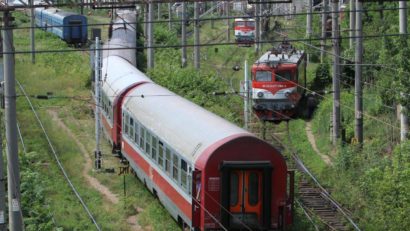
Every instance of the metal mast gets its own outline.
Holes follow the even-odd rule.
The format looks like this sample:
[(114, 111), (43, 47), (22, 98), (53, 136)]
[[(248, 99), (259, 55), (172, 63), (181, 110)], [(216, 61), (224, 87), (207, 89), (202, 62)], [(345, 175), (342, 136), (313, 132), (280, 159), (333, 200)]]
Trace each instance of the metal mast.
[[(400, 112), (400, 125), (401, 123), (400, 130), (400, 137), (401, 141), (403, 141), (407, 139), (407, 137), (409, 130), (408, 117), (406, 113), (407, 113), (408, 108), (402, 105), (399, 106)], [(399, 21), (400, 34), (404, 34), (401, 36), (406, 36), (407, 32), (407, 2), (405, 1), (400, 1), (399, 4), (399, 15), (400, 23)]]
[(30, 30), (31, 44), (31, 58), (33, 65), (35, 62), (35, 36), (34, 32), (35, 28), (34, 19), (35, 21), (34, 14), (34, 0), (30, 0), (30, 5), (31, 7), (30, 11), (31, 15), (31, 26)]
[(187, 65), (187, 50), (186, 45), (187, 41), (186, 36), (186, 24), (187, 20), (186, 15), (186, 4), (184, 1), (182, 4), (182, 11), (181, 36), (181, 46), (182, 44), (181, 51), (182, 52), (181, 59), (181, 67), (186, 67)]
[(332, 0), (332, 25), (333, 47), (334, 56), (333, 59), (333, 78), (332, 82), (333, 90), (333, 119), (332, 124), (333, 128), (332, 141), (335, 146), (339, 137), (340, 117), (340, 64), (339, 66), (340, 60), (340, 52), (339, 39), (338, 6), (339, 0)]
[(170, 31), (172, 28), (171, 19), (172, 21), (172, 12), (171, 3), (168, 3), (168, 17), (169, 21), (168, 22), (168, 27)]
[(362, 33), (363, 35), (362, 26), (362, 4), (361, 0), (357, 0), (356, 7), (357, 12), (356, 13), (356, 26), (357, 30), (355, 61), (355, 137), (360, 144), (364, 143), (363, 142), (363, 110), (362, 89), (361, 81), (362, 77), (362, 67), (361, 65), (363, 61), (363, 42)]
[(200, 67), (200, 50), (199, 43), (200, 45), (199, 28), (199, 7), (198, 2), (195, 2), (194, 5), (194, 67), (197, 69), (201, 68)]
[[(3, 138), (1, 134), (2, 134), (3, 130), (1, 129), (0, 130), (0, 231), (5, 231), (7, 230), (6, 221), (6, 217), (5, 219), (6, 214), (5, 209), (6, 209), (5, 200), (5, 194), (4, 167), (5, 167), (3, 157)], [(2, 124), (0, 124), (0, 126), (2, 129)], [(3, 97), (4, 96), (0, 97), (3, 98)]]
[(312, 1), (314, 0), (308, 0), (307, 16), (306, 27), (307, 31), (306, 29), (306, 34), (307, 38), (311, 38), (312, 32), (312, 11), (313, 3)]
[(95, 76), (94, 80), (95, 90), (95, 131), (96, 139), (95, 160), (95, 169), (99, 170), (101, 167), (102, 162), (101, 158), (100, 143), (100, 92), (101, 70), (101, 55), (100, 42), (98, 37), (96, 37), (95, 40)]
[(18, 156), (18, 145), (16, 111), (15, 73), (14, 61), (13, 36), (13, 32), (11, 28), (12, 17), (10, 11), (4, 11), (4, 19), (3, 17), (4, 25), (3, 37), (4, 57), (4, 70), (5, 92), (5, 118), (6, 138), (8, 165), (8, 193), (9, 215), (10, 231), (19, 231), (23, 230), (23, 221), (21, 209), (20, 182), (20, 176)]
[(248, 130), (249, 118), (249, 107), (250, 97), (249, 84), (248, 67), (247, 60), (245, 60), (244, 67), (244, 129)]
[[(350, 0), (350, 19), (349, 23), (350, 25), (349, 38), (350, 36), (349, 42), (350, 48), (353, 49), (354, 47), (356, 25), (356, 21), (357, 15), (358, 13), (362, 14), (360, 13), (362, 12), (355, 12), (356, 8), (356, 3), (354, 2), (358, 0)], [(360, 4), (362, 4), (361, 1)], [(359, 4), (358, 2), (357, 4)]]
[(147, 47), (148, 45), (147, 52), (147, 65), (148, 69), (154, 67), (154, 51), (153, 44), (154, 36), (153, 25), (152, 21), (154, 20), (154, 3), (150, 2), (152, 3), (148, 3), (148, 26), (147, 31), (148, 29), (147, 40), (148, 38)]
[(324, 61), (326, 46), (326, 30), (327, 14), (327, 10), (328, 0), (323, 0), (322, 15), (322, 23), (321, 28), (322, 26), (322, 30), (321, 51), (321, 63), (325, 62)]
[(255, 17), (256, 15), (255, 22), (255, 53), (259, 53), (260, 47), (260, 30), (261, 30), (259, 21), (261, 20), (259, 16), (259, 12), (260, 4), (255, 4)]

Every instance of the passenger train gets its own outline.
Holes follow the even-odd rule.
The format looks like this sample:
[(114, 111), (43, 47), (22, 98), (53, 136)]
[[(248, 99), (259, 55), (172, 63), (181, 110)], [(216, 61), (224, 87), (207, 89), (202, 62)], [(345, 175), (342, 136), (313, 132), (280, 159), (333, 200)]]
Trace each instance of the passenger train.
[(35, 8), (35, 22), (36, 26), (46, 31), (54, 34), (69, 44), (73, 44), (80, 45), (86, 44), (88, 36), (87, 25), (87, 17), (75, 13), (67, 12), (57, 8)]
[[(274, 147), (245, 130), (231, 123), (155, 83), (135, 67), (135, 45), (132, 36), (136, 34), (134, 25), (136, 12), (123, 10), (116, 13), (121, 15), (112, 30), (112, 37), (104, 46), (111, 49), (104, 49), (102, 67), (102, 109), (101, 117), (104, 130), (115, 151), (128, 161), (137, 176), (160, 201), (173, 217), (182, 225), (190, 230), (253, 230), (282, 230), (292, 223), (293, 201), (293, 180), (293, 173), (288, 170), (284, 157)], [(127, 48), (131, 49), (112, 50), (114, 48)]]
[(290, 120), (300, 110), (299, 105), (305, 93), (306, 85), (306, 56), (304, 51), (296, 50), (289, 42), (285, 41), (277, 47), (263, 54), (253, 65), (251, 70), (252, 74), (252, 90), (253, 110), (259, 119), (263, 121), (280, 122), (286, 120)]

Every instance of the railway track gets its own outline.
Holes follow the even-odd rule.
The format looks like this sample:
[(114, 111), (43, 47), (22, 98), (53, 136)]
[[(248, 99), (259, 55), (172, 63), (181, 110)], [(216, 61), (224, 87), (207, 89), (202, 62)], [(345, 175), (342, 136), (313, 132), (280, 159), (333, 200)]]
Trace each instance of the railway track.
[[(300, 205), (306, 216), (314, 226), (316, 230), (320, 230), (316, 224), (318, 219), (326, 228), (326, 230), (338, 230), (342, 231), (353, 230), (360, 230), (351, 217), (351, 213), (342, 207), (319, 182), (315, 177), (303, 163), (292, 147), (288, 123), (285, 125), (280, 124), (279, 126), (269, 123), (258, 122), (256, 116), (249, 125), (249, 130), (262, 139), (270, 143), (280, 151), (283, 152), (288, 152), (290, 156), (287, 161), (288, 163), (288, 169), (296, 169), (301, 175), (298, 185), (298, 189), (296, 202)], [(288, 144), (284, 144), (286, 140)]]
[(16, 82), (22, 94), (23, 94), (27, 101), (43, 133), (48, 143), (56, 162), (66, 181), (85, 211), (90, 219), (90, 220), (98, 231), (102, 230), (100, 226), (97, 222), (94, 216), (83, 199), (78, 191), (72, 182), (63, 165), (52, 142), (46, 131), (44, 126), (38, 114), (31, 101), (29, 96), (26, 92), (24, 88), (17, 79)]

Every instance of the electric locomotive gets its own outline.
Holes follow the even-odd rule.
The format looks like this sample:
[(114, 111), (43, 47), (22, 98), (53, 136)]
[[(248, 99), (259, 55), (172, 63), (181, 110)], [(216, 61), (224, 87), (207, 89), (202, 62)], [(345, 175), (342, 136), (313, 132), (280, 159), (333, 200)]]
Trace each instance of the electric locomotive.
[(253, 110), (259, 119), (263, 121), (279, 122), (285, 120), (290, 120), (296, 113), (298, 109), (299, 103), (304, 95), (306, 87), (306, 56), (304, 52), (296, 50), (289, 42), (285, 41), (278, 46), (262, 55), (252, 66), (252, 90)]
[(235, 42), (240, 46), (250, 46), (254, 43), (255, 39), (255, 21), (254, 19), (242, 18), (239, 18), (235, 19), (234, 24)]

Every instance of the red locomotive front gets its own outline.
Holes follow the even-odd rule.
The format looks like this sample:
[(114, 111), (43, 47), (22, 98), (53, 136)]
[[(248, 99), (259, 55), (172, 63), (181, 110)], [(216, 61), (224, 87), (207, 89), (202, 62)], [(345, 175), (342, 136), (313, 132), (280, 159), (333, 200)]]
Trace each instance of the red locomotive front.
[(289, 43), (284, 42), (277, 48), (267, 52), (258, 59), (252, 66), (252, 91), (253, 109), (260, 120), (278, 122), (291, 119), (296, 113), (299, 102), (303, 96), (305, 88), (306, 76), (306, 57), (304, 51), (298, 51), (292, 47)]

